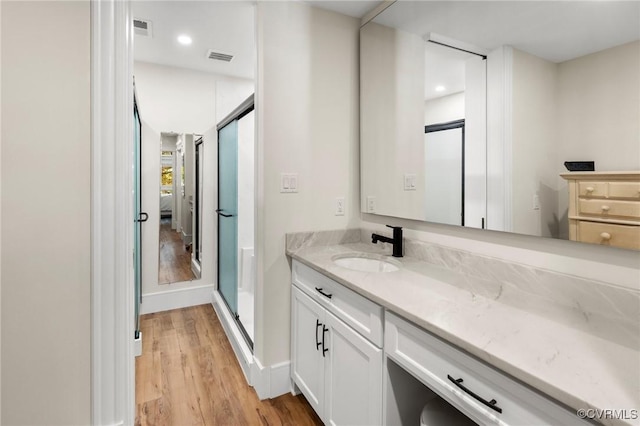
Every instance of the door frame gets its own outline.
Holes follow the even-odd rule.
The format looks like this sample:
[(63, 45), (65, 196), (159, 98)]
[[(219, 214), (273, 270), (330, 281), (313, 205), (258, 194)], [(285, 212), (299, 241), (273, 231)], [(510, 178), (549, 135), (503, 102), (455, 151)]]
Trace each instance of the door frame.
[(132, 169), (133, 153), (131, 141), (133, 129), (131, 113), (133, 109), (133, 35), (131, 5), (128, 0), (93, 0), (91, 6), (91, 233), (91, 423), (97, 425), (133, 425), (135, 418), (134, 301), (133, 242), (133, 182)]

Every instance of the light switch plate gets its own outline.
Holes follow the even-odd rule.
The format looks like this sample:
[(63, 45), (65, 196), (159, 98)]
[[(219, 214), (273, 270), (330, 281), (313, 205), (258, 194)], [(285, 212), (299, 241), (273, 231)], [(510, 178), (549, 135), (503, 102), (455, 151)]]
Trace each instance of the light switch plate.
[(337, 198), (336, 199), (336, 206), (335, 215), (338, 216), (344, 216), (345, 212), (345, 198), (343, 197), (339, 197)]
[(407, 191), (415, 191), (416, 189), (416, 181), (417, 179), (416, 174), (404, 174), (404, 190)]
[(281, 173), (281, 178), (280, 193), (297, 193), (299, 184), (298, 179), (298, 173)]

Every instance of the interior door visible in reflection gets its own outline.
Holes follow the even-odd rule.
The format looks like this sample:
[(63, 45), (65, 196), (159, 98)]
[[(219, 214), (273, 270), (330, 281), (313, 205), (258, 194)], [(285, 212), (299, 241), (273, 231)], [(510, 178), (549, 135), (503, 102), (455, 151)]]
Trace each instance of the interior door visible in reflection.
[(233, 314), (237, 317), (237, 280), (238, 276), (237, 265), (237, 212), (238, 208), (237, 185), (238, 153), (238, 121), (234, 120), (218, 131), (218, 268), (218, 282), (219, 290)]
[(425, 127), (425, 165), (426, 221), (463, 226), (464, 224), (464, 119), (455, 122), (439, 124)]

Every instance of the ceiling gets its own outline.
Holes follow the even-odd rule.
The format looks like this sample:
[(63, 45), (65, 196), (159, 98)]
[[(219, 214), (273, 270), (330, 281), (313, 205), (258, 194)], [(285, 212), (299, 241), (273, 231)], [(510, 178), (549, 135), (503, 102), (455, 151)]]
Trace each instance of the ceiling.
[(561, 62), (640, 39), (640, 1), (609, 1), (399, 1), (391, 5), (373, 20), (377, 23), (423, 36), (428, 33), (435, 33), (486, 49), (491, 50), (503, 45), (508, 45), (553, 62)]
[[(152, 21), (152, 37), (134, 35), (134, 60), (250, 79), (254, 79), (256, 58), (254, 14), (254, 3), (249, 1), (132, 1), (134, 19), (142, 19)], [(206, 55), (209, 49), (233, 55), (231, 62), (208, 59)], [(191, 45), (185, 46), (178, 43), (177, 37), (183, 34), (189, 35), (193, 41)]]
[(346, 15), (358, 18), (361, 18), (376, 7), (379, 4), (383, 2), (380, 0), (345, 0), (341, 1), (329, 0), (306, 0), (305, 2), (310, 4), (315, 7), (323, 9), (330, 10)]
[[(143, 0), (132, 1), (134, 19), (140, 19), (151, 22), (152, 37), (134, 35), (134, 59), (139, 61), (251, 79), (255, 78), (256, 58), (254, 6), (256, 1), (233, 0), (233, 1)], [(332, 1), (315, 0), (306, 2), (313, 6), (360, 18), (379, 4), (380, 0), (340, 1)], [(208, 49), (235, 56), (230, 62), (207, 59)], [(177, 38), (181, 34), (189, 35), (193, 41), (191, 45), (185, 46), (178, 43)]]
[[(429, 100), (464, 91), (465, 89), (465, 77), (466, 61), (474, 55), (469, 53), (432, 43), (425, 42), (425, 100)], [(436, 90), (436, 86), (443, 86), (440, 91)]]

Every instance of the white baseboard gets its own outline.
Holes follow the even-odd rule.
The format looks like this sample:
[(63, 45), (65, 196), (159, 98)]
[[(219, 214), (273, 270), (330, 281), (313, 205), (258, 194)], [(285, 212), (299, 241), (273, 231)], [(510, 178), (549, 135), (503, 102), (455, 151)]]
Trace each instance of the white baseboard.
[(142, 294), (142, 302), (140, 308), (140, 314), (145, 314), (159, 312), (204, 304), (211, 303), (211, 293), (215, 285), (208, 285), (189, 288), (146, 294)]
[(281, 395), (292, 392), (292, 385), (290, 375), (291, 363), (288, 361), (267, 367), (263, 367), (259, 360), (254, 357), (254, 365), (252, 371), (252, 384), (260, 400), (275, 398)]
[(270, 366), (270, 389), (269, 398), (274, 398), (292, 391), (291, 378), (291, 361), (288, 361)]
[(243, 336), (219, 292), (216, 289), (211, 295), (212, 304), (221, 323), (228, 339), (238, 360), (244, 375), (249, 385), (253, 385), (251, 372), (253, 368), (254, 358), (252, 353)]
[(191, 244), (192, 240), (192, 235), (190, 234), (186, 234), (183, 229), (181, 232), (181, 236), (183, 243), (184, 244), (186, 245)]

